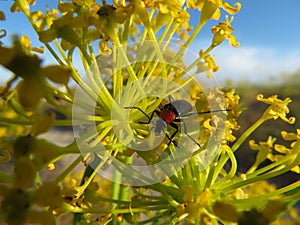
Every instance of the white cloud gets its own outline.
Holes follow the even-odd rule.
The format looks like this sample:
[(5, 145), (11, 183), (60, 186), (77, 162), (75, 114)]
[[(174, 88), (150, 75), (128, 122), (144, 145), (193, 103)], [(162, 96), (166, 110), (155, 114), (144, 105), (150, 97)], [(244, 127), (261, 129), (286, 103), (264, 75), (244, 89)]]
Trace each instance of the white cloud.
[(216, 58), (216, 62), (220, 67), (220, 71), (215, 74), (218, 78), (222, 80), (228, 78), (235, 80), (244, 80), (254, 82), (256, 83), (261, 82), (265, 82), (269, 80), (271, 75), (273, 79), (280, 81), (280, 76), (283, 72), (292, 73), (300, 69), (300, 50), (286, 51), (282, 51), (278, 49), (273, 48), (261, 47), (245, 47), (233, 48), (229, 46), (221, 46), (215, 50), (214, 55)]

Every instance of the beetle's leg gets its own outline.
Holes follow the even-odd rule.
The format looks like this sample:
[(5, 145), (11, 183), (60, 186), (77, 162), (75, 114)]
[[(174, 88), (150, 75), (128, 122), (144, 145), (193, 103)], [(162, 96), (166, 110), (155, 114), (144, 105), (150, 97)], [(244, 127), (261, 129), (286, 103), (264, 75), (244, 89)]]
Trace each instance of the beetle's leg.
[(129, 107), (124, 107), (124, 109), (136, 109), (140, 111), (147, 119), (148, 117), (148, 121), (146, 122), (139, 122), (137, 123), (144, 124), (150, 124), (151, 121), (155, 113), (159, 116), (160, 114), (161, 113), (157, 110), (153, 111), (149, 117), (141, 108), (133, 106)]
[[(168, 147), (172, 142), (177, 148), (177, 144), (176, 141), (173, 140), (173, 134), (171, 137), (165, 132), (167, 131), (163, 131), (167, 138), (168, 138), (169, 142), (168, 143)], [(176, 132), (175, 133), (176, 135)]]
[(138, 107), (132, 106), (128, 106), (130, 107), (124, 107), (124, 109), (137, 109), (138, 110), (145, 116), (149, 119), (151, 118), (143, 111), (143, 110)]
[(178, 132), (178, 125), (172, 122), (170, 124), (175, 130), (175, 132), (170, 136), (172, 137), (169, 137), (167, 136), (169, 140), (168, 146), (169, 144), (170, 146), (171, 141), (177, 148), (177, 143), (175, 143), (175, 141), (173, 139)]
[(201, 148), (200, 144), (191, 136), (188, 134), (185, 122), (183, 121), (185, 120), (181, 120), (181, 122), (183, 125), (184, 132), (193, 142), (199, 146), (199, 148)]
[[(179, 122), (183, 125), (184, 133), (196, 144), (200, 147), (201, 147), (199, 143), (191, 136), (188, 134), (185, 122), (183, 121), (185, 120), (179, 119), (178, 118), (173, 121), (175, 122)], [(174, 126), (173, 127), (176, 129)], [(178, 125), (177, 128), (178, 130)]]

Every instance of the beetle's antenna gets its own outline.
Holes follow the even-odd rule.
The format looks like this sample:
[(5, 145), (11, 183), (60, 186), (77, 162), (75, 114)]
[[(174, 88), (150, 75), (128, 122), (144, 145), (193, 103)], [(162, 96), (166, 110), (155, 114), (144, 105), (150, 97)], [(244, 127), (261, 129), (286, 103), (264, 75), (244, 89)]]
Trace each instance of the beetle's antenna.
[(227, 112), (232, 110), (226, 109), (220, 109), (218, 110), (211, 110), (202, 112), (198, 112), (194, 113), (194, 112), (183, 115), (180, 116), (182, 117), (187, 117), (193, 115), (199, 115), (211, 113), (220, 112)]
[(214, 110), (210, 111), (212, 110), (208, 111), (200, 112), (197, 113), (198, 115), (210, 113), (221, 112), (223, 112), (232, 111), (228, 109), (220, 109), (218, 110)]

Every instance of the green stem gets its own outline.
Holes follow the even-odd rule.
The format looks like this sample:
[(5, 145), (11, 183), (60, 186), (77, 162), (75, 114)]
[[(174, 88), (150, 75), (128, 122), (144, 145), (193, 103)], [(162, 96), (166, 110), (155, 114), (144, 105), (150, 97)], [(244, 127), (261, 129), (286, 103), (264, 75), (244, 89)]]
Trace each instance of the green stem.
[(259, 126), (267, 120), (265, 117), (262, 117), (258, 120), (242, 134), (239, 138), (234, 144), (231, 148), (233, 153), (234, 152), (245, 142), (245, 141)]
[[(300, 187), (300, 181), (296, 181), (298, 182), (294, 182), (294, 183), (274, 191), (261, 195), (245, 199), (238, 199), (225, 201), (232, 204), (233, 204), (239, 208), (241, 207), (244, 208), (251, 208), (257, 206), (261, 206), (262, 202), (263, 201), (267, 201), (275, 197), (278, 197), (288, 192)], [(288, 195), (288, 197), (279, 198), (280, 202), (282, 198), (283, 199), (290, 200)]]
[(260, 181), (264, 181), (275, 177), (285, 173), (289, 171), (290, 169), (283, 166), (283, 168), (278, 170), (273, 171), (262, 175), (249, 178), (248, 178), (244, 180), (240, 178), (235, 181), (237, 182), (233, 183), (231, 182), (226, 185), (225, 183), (222, 188), (222, 193), (227, 194), (225, 193), (229, 193), (238, 188), (240, 188), (251, 184)]
[(173, 65), (174, 63), (175, 62), (180, 58), (186, 49), (192, 42), (198, 34), (204, 25), (204, 23), (199, 23), (189, 38), (176, 54), (174, 58), (173, 59), (170, 64)]
[[(112, 189), (111, 198), (117, 200), (121, 200), (119, 199), (120, 195), (120, 191), (121, 189), (120, 185), (122, 181), (122, 173), (115, 169), (114, 171), (113, 178)], [(111, 209), (113, 210), (117, 208), (118, 207), (118, 203), (111, 203)], [(112, 221), (109, 223), (112, 224), (112, 225), (116, 223), (116, 214), (114, 214)]]
[(81, 154), (77, 159), (62, 172), (53, 182), (56, 183), (58, 183), (62, 181), (76, 166), (81, 162), (83, 158)]
[(68, 57), (68, 61), (67, 59), (68, 65), (71, 69), (71, 76), (74, 81), (95, 101), (97, 101), (98, 95), (92, 91), (88, 85), (83, 81), (80, 75), (77, 71), (72, 62), (72, 58), (73, 52), (74, 49), (70, 50), (69, 49)]
[(11, 118), (1, 117), (0, 115), (0, 123), (10, 124), (21, 125), (32, 125), (33, 123), (33, 121), (29, 120), (20, 119), (16, 118)]
[[(266, 166), (251, 173), (247, 174), (247, 177), (250, 178), (256, 177), (262, 175), (260, 174), (265, 174), (269, 172), (270, 173), (269, 171), (277, 171), (283, 168), (287, 169), (286, 165), (284, 164), (294, 158), (294, 154), (290, 154), (290, 155), (283, 157), (279, 160), (272, 163)], [(291, 164), (289, 167), (291, 168)]]
[[(171, 207), (167, 204), (158, 206), (150, 207), (132, 208), (128, 208), (108, 209), (106, 210), (102, 208), (84, 208), (71, 206), (67, 204), (64, 204), (60, 206), (60, 209), (64, 211), (62, 212), (74, 212), (80, 214), (90, 213), (97, 214), (113, 214), (118, 215), (116, 214), (135, 213), (140, 213), (152, 211), (157, 210), (157, 211), (167, 209)], [(74, 224), (78, 225), (82, 225), (83, 224), (78, 222), (80, 221), (75, 221), (77, 222), (72, 224), (74, 225)]]
[[(54, 43), (60, 54), (63, 58), (66, 62), (67, 61), (67, 57), (63, 49), (62, 50), (60, 43), (59, 45), (57, 38), (56, 40), (55, 38)], [(65, 65), (56, 54), (57, 53), (53, 53), (55, 54), (54, 56), (52, 52), (51, 52), (54, 57), (56, 58), (55, 55), (60, 59), (58, 60), (57, 60), (60, 64), (61, 65)], [(50, 24), (47, 26), (50, 27)], [(48, 43), (47, 44), (48, 46)]]
[[(141, 42), (145, 41), (147, 37), (147, 29), (144, 29), (143, 33), (141, 37)], [(151, 8), (151, 10), (149, 14), (149, 20), (150, 22), (155, 12), (155, 8)]]
[[(200, 62), (213, 50), (214, 46), (212, 45), (208, 47), (201, 56), (197, 57), (197, 59), (193, 62), (174, 79), (174, 81), (176, 81), (180, 79), (185, 75), (191, 70)], [(199, 73), (195, 73), (195, 77), (197, 74)], [(193, 78), (193, 76), (190, 77)]]

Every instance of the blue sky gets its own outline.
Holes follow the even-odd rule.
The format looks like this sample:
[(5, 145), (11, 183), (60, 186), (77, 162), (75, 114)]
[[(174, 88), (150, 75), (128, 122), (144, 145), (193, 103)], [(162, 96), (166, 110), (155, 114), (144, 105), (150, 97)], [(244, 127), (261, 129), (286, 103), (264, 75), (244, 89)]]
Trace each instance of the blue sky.
[(241, 44), (240, 48), (235, 49), (228, 46), (227, 44), (216, 50), (215, 55), (221, 68), (217, 75), (228, 77), (241, 78), (257, 83), (270, 81), (270, 76), (272, 76), (271, 82), (280, 81), (280, 74), (284, 72), (288, 73), (292, 73), (300, 69), (300, 31), (299, 27), (300, 17), (299, 11), (300, 7), (300, 0), (288, 0), (284, 1), (274, 0), (241, 0), (242, 8), (240, 12), (236, 15), (232, 25), (235, 30), (234, 33)]
[[(299, 11), (300, 7), (300, 0), (288, 0), (284, 1), (274, 0), (241, 0), (242, 8), (240, 12), (236, 15), (232, 25), (234, 29), (234, 33), (241, 44), (240, 48), (233, 48), (226, 43), (214, 50), (212, 54), (217, 60), (217, 64), (221, 67), (220, 71), (215, 74), (221, 81), (230, 78), (236, 80), (245, 80), (258, 83), (265, 82), (269, 82), (271, 76), (273, 82), (279, 81), (281, 72), (292, 73), (300, 69), (300, 28), (299, 30), (300, 15)], [(11, 34), (15, 33), (28, 35), (33, 41), (33, 45), (39, 45), (37, 37), (32, 36), (33, 30), (29, 25), (25, 17), (18, 13), (13, 15), (9, 13), (9, 7), (12, 1), (0, 0), (0, 9), (6, 13), (7, 22), (0, 22), (0, 29), (6, 29)], [(197, 43), (208, 43), (212, 35), (208, 27), (199, 34), (199, 38), (192, 47), (198, 47)], [(36, 8), (44, 8), (45, 3), (50, 3), (50, 8), (56, 5), (57, 1), (51, 0), (37, 0)], [(1, 40), (6, 44), (10, 43), (10, 37)], [(198, 18), (192, 16), (191, 20), (197, 22)], [(236, 2), (230, 0), (230, 4)], [(212, 20), (211, 24), (217, 23)], [(49, 58), (45, 61), (51, 61)]]

